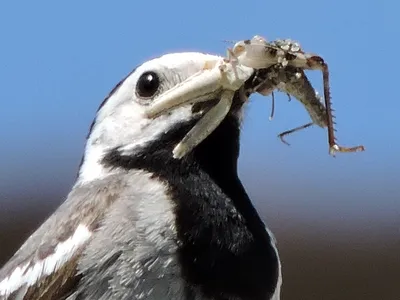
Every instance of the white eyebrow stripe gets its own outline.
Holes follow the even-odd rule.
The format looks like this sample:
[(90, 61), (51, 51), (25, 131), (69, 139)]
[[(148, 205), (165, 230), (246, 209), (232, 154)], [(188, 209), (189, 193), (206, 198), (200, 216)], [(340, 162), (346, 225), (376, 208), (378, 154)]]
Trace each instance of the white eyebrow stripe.
[(39, 260), (32, 266), (28, 268), (31, 262), (16, 267), (11, 274), (0, 282), (0, 296), (4, 296), (7, 297), (15, 291), (25, 285), (28, 287), (32, 286), (42, 278), (51, 274), (58, 270), (64, 264), (71, 259), (75, 252), (79, 248), (91, 237), (92, 233), (86, 225), (80, 224), (79, 225), (72, 236), (57, 245), (54, 252), (43, 260)]

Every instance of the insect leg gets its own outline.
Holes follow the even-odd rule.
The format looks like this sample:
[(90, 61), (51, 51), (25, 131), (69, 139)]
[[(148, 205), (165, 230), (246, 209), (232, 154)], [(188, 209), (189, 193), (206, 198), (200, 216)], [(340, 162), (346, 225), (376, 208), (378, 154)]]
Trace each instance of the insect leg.
[(271, 109), (271, 113), (269, 119), (270, 120), (272, 120), (274, 115), (275, 107), (275, 101), (274, 92), (272, 92), (272, 100)]
[(304, 125), (294, 128), (290, 130), (285, 131), (279, 134), (278, 136), (281, 140), (281, 141), (287, 145), (291, 145), (289, 143), (285, 141), (284, 136), (309, 127), (313, 125), (315, 123), (311, 122)]
[(226, 116), (231, 108), (233, 98), (235, 92), (230, 90), (224, 90), (221, 95), (220, 101), (207, 112), (196, 124), (185, 136), (180, 142), (173, 150), (173, 154), (174, 158), (180, 159), (181, 158), (191, 151), (214, 131)]
[(324, 97), (326, 110), (328, 118), (327, 119), (328, 135), (329, 149), (329, 153), (333, 156), (335, 156), (335, 152), (353, 152), (364, 151), (365, 149), (363, 145), (352, 147), (344, 147), (337, 144), (334, 132), (334, 125), (332, 111), (330, 98), (329, 81), (329, 73), (327, 64), (323, 63), (322, 71), (323, 75)]

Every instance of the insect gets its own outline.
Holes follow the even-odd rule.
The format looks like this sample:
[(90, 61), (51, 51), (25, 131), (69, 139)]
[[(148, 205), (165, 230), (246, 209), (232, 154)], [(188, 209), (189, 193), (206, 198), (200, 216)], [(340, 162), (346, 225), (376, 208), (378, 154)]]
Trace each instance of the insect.
[[(305, 107), (311, 117), (312, 122), (284, 132), (278, 135), (282, 141), (287, 144), (283, 137), (288, 134), (298, 131), (316, 124), (321, 127), (328, 127), (328, 133), (329, 153), (334, 156), (335, 152), (349, 152), (364, 151), (364, 146), (346, 147), (341, 146), (336, 143), (334, 124), (331, 105), (329, 81), (329, 73), (328, 66), (321, 57), (310, 53), (305, 53), (301, 48), (299, 43), (288, 39), (282, 40), (278, 40), (268, 43), (263, 37), (256, 35), (250, 40), (241, 41), (235, 44), (232, 50), (233, 54), (242, 63), (248, 66), (258, 69), (269, 67), (275, 70), (269, 73), (265, 80), (264, 87), (259, 87), (261, 94), (266, 95), (271, 94), (276, 87), (299, 100)], [(321, 70), (323, 75), (323, 82), (325, 106), (321, 103), (320, 98), (305, 75), (304, 70)]]
[[(290, 40), (279, 40), (269, 43), (263, 38), (258, 35), (249, 40), (241, 41), (235, 44), (233, 48), (227, 51), (227, 58), (222, 58), (217, 62), (211, 62), (200, 71), (155, 99), (154, 103), (147, 109), (146, 113), (149, 118), (153, 118), (181, 105), (192, 103), (201, 102), (213, 95), (220, 100), (213, 108), (208, 111), (173, 150), (174, 157), (179, 159), (186, 155), (207, 137), (221, 122), (229, 112), (235, 92), (238, 91), (241, 98), (245, 101), (247, 96), (243, 86), (253, 73), (255, 69), (259, 71), (257, 77), (264, 79), (257, 85), (252, 89), (248, 94), (255, 92), (265, 95), (272, 93), (276, 89), (280, 89), (295, 97), (303, 103), (312, 118), (313, 122), (282, 133), (280, 137), (310, 126), (315, 123), (322, 127), (328, 127), (329, 152), (333, 155), (337, 152), (348, 152), (363, 151), (365, 147), (361, 146), (348, 148), (338, 145), (335, 140), (329, 88), (329, 75), (328, 66), (321, 57), (303, 52), (299, 44)], [(321, 70), (323, 74), (325, 107), (320, 101), (304, 73), (304, 70)]]

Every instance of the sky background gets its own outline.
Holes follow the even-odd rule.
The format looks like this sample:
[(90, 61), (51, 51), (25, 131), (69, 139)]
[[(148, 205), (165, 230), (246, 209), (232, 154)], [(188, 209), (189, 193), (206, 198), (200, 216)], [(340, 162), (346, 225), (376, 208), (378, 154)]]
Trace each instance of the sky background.
[[(352, 292), (359, 296), (361, 291), (365, 299), (382, 299), (379, 290), (388, 292), (383, 299), (399, 299), (400, 292), (386, 280), (387, 288), (374, 286), (375, 276), (382, 279), (392, 271), (400, 274), (399, 252), (400, 248), (400, 167), (399, 98), (396, 94), (400, 29), (397, 1), (274, 1), (105, 1), (51, 1), (0, 1), (0, 86), (1, 90), (0, 145), (0, 239), (0, 259), (5, 259), (14, 249), (64, 198), (72, 186), (83, 151), (86, 134), (99, 104), (117, 82), (135, 67), (145, 61), (169, 52), (197, 51), (223, 55), (231, 44), (226, 42), (247, 39), (257, 34), (269, 39), (290, 38), (299, 41), (305, 51), (317, 53), (329, 64), (332, 101), (336, 112), (338, 144), (351, 146), (362, 144), (367, 148), (365, 153), (328, 155), (327, 132), (315, 126), (287, 137), (290, 147), (283, 144), (276, 136), (282, 131), (310, 122), (305, 109), (295, 100), (289, 102), (284, 94), (276, 93), (275, 118), (269, 121), (271, 98), (254, 95), (248, 108), (243, 129), (240, 168), (241, 176), (260, 213), (278, 237), (288, 272), (285, 299), (295, 299), (300, 292), (305, 296), (297, 299), (345, 299)], [(314, 86), (322, 92), (322, 74), (315, 71), (307, 73)], [(330, 270), (317, 265), (318, 253), (323, 253)], [(352, 261), (353, 270), (339, 269), (335, 278), (333, 268)], [(313, 284), (316, 280), (321, 289), (328, 287), (332, 293), (318, 294)], [(345, 287), (339, 284), (344, 272), (349, 276)], [(372, 257), (384, 261), (376, 264), (376, 269), (370, 265)]]

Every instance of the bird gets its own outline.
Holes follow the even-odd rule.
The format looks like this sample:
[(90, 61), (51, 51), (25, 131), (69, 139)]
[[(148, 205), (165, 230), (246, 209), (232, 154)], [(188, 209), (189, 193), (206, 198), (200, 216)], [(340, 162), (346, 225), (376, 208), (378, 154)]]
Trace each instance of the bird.
[[(157, 96), (201, 70), (204, 61), (215, 56), (194, 52), (164, 54), (140, 64), (115, 86), (100, 105), (88, 133), (84, 152), (75, 183), (64, 201), (55, 211), (25, 242), (0, 270), (0, 300), (51, 299), (80, 300), (86, 299), (213, 300), (279, 300), (282, 281), (281, 266), (275, 238), (259, 216), (238, 175), (238, 161), (240, 150), (240, 137), (243, 114), (247, 103), (236, 92), (230, 111), (218, 127), (200, 144), (182, 159), (174, 159), (172, 150), (212, 104), (213, 101), (184, 105), (154, 119), (145, 118), (144, 110)], [(257, 70), (245, 84), (249, 91), (253, 85)]]

